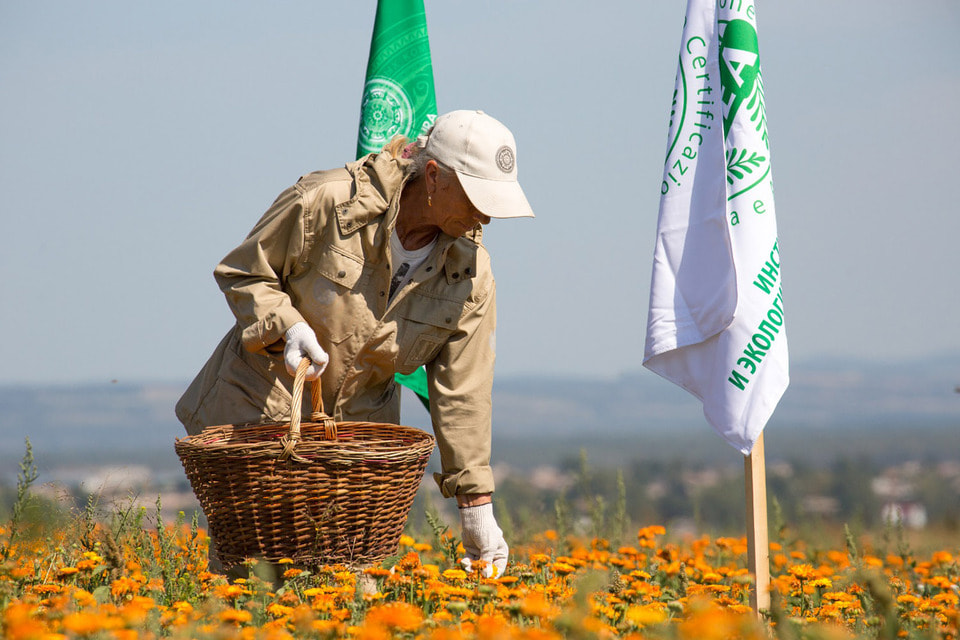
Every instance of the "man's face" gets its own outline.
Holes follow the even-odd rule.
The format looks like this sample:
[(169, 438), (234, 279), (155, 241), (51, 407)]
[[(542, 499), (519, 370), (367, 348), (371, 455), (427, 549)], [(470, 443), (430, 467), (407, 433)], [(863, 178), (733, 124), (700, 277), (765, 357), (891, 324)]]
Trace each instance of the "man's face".
[(453, 237), (459, 237), (474, 228), (478, 223), (484, 225), (489, 223), (491, 218), (480, 212), (470, 201), (455, 173), (450, 170), (442, 169), (438, 181), (438, 188), (436, 194), (433, 198), (433, 207), (440, 207), (442, 218), (439, 225), (443, 232)]

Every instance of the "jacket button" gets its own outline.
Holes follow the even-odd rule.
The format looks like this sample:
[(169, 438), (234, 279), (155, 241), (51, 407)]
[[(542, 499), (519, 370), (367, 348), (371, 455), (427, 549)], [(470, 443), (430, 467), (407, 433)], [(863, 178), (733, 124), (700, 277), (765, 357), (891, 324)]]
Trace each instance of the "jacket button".
[(433, 270), (433, 268), (432, 266), (428, 266), (426, 269), (427, 272), (429, 272)]
[(340, 278), (344, 278), (346, 274), (344, 270), (343, 272), (342, 270), (338, 272), (337, 277)]
[(445, 323), (447, 324), (451, 323), (452, 319), (451, 317), (447, 317), (446, 319), (445, 317)]
[(380, 291), (379, 294), (380, 297), (385, 297), (385, 293), (384, 291)]
[(472, 270), (468, 267), (466, 268), (465, 268), (464, 272), (466, 275), (470, 275), (471, 271)]
[(459, 277), (459, 273), (455, 273), (457, 272), (453, 273), (451, 277), (454, 279), (458, 279)]

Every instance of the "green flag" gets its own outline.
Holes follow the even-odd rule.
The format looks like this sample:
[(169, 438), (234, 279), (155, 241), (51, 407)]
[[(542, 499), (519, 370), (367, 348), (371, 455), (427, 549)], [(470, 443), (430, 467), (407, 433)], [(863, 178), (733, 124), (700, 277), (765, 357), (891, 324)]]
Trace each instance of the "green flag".
[(423, 0), (378, 0), (376, 15), (361, 106), (357, 156), (378, 151), (396, 135), (403, 135), (413, 140), (425, 129), (432, 125), (437, 112), (433, 75)]
[[(431, 58), (423, 0), (378, 0), (377, 9), (361, 105), (361, 113), (358, 136), (357, 157), (378, 151), (397, 134), (413, 139), (432, 125), (437, 113)], [(429, 405), (425, 370), (421, 367), (411, 375), (395, 374), (395, 380), (415, 392), (429, 412)]]

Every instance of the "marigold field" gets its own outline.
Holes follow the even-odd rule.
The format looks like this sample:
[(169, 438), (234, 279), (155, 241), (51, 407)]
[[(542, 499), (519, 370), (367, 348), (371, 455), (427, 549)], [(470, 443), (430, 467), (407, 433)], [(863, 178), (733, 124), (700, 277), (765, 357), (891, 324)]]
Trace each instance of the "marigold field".
[(461, 569), (462, 547), (446, 526), (428, 511), (429, 540), (403, 536), (396, 555), (364, 568), (340, 566), (300, 567), (287, 560), (274, 565), (249, 560), (245, 578), (229, 579), (208, 569), (209, 539), (196, 517), (164, 523), (158, 497), (155, 515), (130, 504), (104, 516), (91, 503), (79, 514), (55, 510), (29, 519), (24, 516), (36, 470), (24, 466), (11, 516), (0, 523), (0, 637), (12, 640), (176, 638), (252, 639), (322, 638), (454, 640), (589, 638), (678, 639), (784, 638), (789, 639), (882, 638), (957, 638), (960, 621), (960, 554), (956, 547), (915, 555), (902, 540), (885, 551), (841, 535), (840, 548), (820, 548), (794, 536), (771, 542), (771, 607), (758, 616), (749, 605), (753, 581), (746, 567), (747, 543), (743, 538), (674, 536), (661, 525), (637, 529), (621, 547), (601, 538), (582, 539), (548, 530), (524, 540), (511, 540), (511, 561), (503, 575), (489, 578)]

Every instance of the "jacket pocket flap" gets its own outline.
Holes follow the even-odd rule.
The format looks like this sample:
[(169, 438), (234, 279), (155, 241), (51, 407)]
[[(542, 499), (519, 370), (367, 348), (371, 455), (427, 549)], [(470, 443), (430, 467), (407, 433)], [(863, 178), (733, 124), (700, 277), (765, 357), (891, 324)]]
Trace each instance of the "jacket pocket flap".
[(401, 314), (404, 319), (445, 329), (452, 330), (456, 327), (463, 309), (463, 303), (453, 301), (428, 298), (420, 296), (411, 296), (415, 297)]
[(330, 246), (322, 254), (316, 266), (319, 273), (330, 280), (348, 288), (354, 288), (360, 280), (363, 269), (363, 260), (346, 253), (334, 246)]

